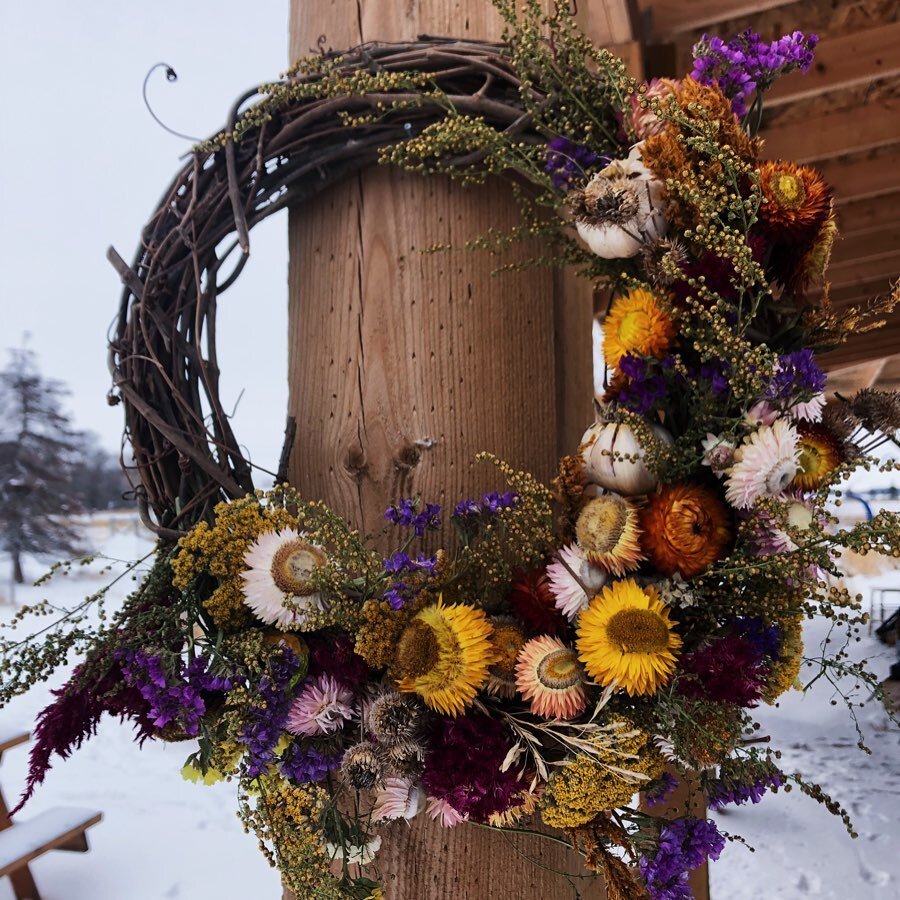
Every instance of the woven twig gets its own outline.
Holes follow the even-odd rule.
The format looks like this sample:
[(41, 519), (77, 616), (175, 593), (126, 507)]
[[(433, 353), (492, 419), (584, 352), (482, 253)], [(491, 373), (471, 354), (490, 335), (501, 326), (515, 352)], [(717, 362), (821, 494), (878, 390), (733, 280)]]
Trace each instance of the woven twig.
[[(424, 94), (392, 93), (308, 98), (273, 105), (269, 119), (242, 132), (239, 141), (227, 140), (223, 149), (197, 149), (172, 182), (143, 231), (140, 246), (130, 266), (110, 247), (109, 257), (125, 285), (110, 344), (109, 363), (114, 385), (111, 401), (124, 405), (127, 446), (134, 459), (126, 461), (148, 523), (170, 537), (209, 515), (221, 499), (239, 497), (253, 490), (252, 466), (244, 456), (219, 397), (219, 367), (216, 350), (217, 298), (236, 281), (250, 253), (250, 232), (257, 223), (288, 206), (296, 206), (349, 175), (377, 162), (380, 151), (446, 116), (446, 108)], [(482, 117), (488, 125), (532, 143), (540, 140), (520, 99), (521, 83), (505, 59), (503, 44), (423, 37), (415, 43), (374, 43), (340, 54), (340, 70), (374, 73), (386, 71), (428, 73), (431, 87), (439, 88), (456, 111)], [(383, 112), (366, 124), (347, 126), (346, 116), (361, 116), (398, 101), (417, 101), (417, 106)], [(225, 131), (231, 133), (242, 106), (261, 92), (255, 88), (234, 103)], [(442, 161), (449, 165), (470, 166), (479, 162), (478, 152)], [(315, 81), (319, 74), (299, 74), (288, 83)]]

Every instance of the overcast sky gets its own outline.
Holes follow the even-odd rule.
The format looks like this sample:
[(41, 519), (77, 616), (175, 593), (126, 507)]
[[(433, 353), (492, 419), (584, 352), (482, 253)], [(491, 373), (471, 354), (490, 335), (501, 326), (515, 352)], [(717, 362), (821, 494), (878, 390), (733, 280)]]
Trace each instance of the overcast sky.
[[(141, 230), (191, 143), (163, 132), (144, 108), (141, 96), (142, 79), (153, 64), (164, 60), (176, 70), (180, 79), (170, 84), (161, 70), (154, 74), (148, 93), (156, 113), (174, 129), (203, 138), (219, 129), (234, 98), (249, 86), (271, 79), (287, 67), (289, 0), (180, 0), (135, 3), (110, 0), (29, 0), (24, 4), (4, 0), (0, 19), (0, 352), (5, 367), (8, 347), (20, 346), (26, 332), (44, 373), (67, 383), (73, 393), (68, 402), (78, 427), (98, 432), (104, 445), (117, 451), (122, 427), (121, 408), (107, 406), (106, 334), (119, 302), (120, 283), (104, 255), (110, 243), (130, 262)], [(287, 221), (282, 213), (253, 230), (251, 259), (238, 283), (221, 298), (219, 322), (223, 404), (229, 410), (244, 390), (236, 415), (236, 433), (258, 463), (270, 469), (276, 467), (286, 406), (286, 333)], [(255, 352), (251, 365), (239, 365), (248, 343)], [(271, 347), (281, 344), (283, 353), (271, 354)]]

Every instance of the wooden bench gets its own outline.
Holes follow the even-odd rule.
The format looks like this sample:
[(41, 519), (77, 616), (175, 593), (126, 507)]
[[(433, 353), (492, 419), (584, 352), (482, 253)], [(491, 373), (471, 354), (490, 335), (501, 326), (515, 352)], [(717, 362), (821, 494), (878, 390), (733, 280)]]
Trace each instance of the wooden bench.
[[(62, 807), (50, 809), (27, 820), (11, 821), (4, 798), (0, 791), (0, 877), (9, 876), (17, 900), (41, 900), (28, 864), (51, 849), (85, 852), (89, 849), (85, 830), (101, 821), (102, 813), (93, 810)], [(28, 741), (28, 732), (0, 730), (0, 759), (5, 751)]]

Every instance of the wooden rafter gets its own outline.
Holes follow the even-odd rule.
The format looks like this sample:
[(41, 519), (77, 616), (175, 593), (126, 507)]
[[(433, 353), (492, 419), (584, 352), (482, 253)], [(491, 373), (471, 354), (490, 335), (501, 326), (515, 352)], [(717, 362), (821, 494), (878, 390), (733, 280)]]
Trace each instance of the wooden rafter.
[(646, 31), (653, 40), (660, 41), (672, 38), (683, 33), (706, 28), (721, 22), (755, 14), (766, 10), (789, 5), (791, 0), (699, 0), (638, 0), (638, 7), (646, 22)]
[(850, 160), (831, 160), (818, 165), (817, 168), (834, 190), (835, 200), (838, 205), (862, 199), (879, 197), (900, 192), (900, 145), (879, 156), (875, 165), (872, 159), (858, 157)]
[(805, 118), (782, 125), (777, 124), (764, 130), (765, 154), (770, 159), (779, 158), (808, 163), (852, 153), (861, 152), (900, 142), (900, 105), (890, 101), (873, 103), (867, 106)]

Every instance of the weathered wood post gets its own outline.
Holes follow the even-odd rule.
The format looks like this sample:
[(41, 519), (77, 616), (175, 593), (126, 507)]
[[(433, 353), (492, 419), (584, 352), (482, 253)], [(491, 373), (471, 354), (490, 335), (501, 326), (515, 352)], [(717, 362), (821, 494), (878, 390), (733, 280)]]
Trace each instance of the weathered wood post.
[[(307, 496), (324, 498), (356, 526), (380, 528), (384, 507), (400, 496), (420, 493), (430, 501), (450, 501), (495, 484), (496, 474), (473, 463), (474, 453), (485, 448), (543, 478), (551, 477), (560, 449), (575, 447), (591, 414), (590, 294), (585, 288), (547, 270), (491, 276), (497, 260), (475, 253), (426, 255), (420, 251), (439, 241), (459, 245), (493, 227), (502, 229), (517, 222), (517, 210), (507, 187), (500, 181), (469, 192), (442, 178), (425, 179), (390, 169), (374, 169), (335, 188), (290, 216), (290, 410), (298, 422), (298, 439), (291, 466), (293, 480)], [(572, 883), (549, 870), (573, 873), (582, 898), (602, 898), (602, 884), (586, 880), (580, 859), (558, 845), (536, 838), (518, 838), (515, 847), (504, 836), (469, 827), (445, 831), (419, 817), (411, 827), (396, 826), (379, 858), (391, 900), (424, 900), (453, 894), (471, 898), (574, 897)], [(497, 38), (501, 20), (485, 0), (432, 0), (427, 5), (345, 0), (292, 1), (291, 57), (315, 51), (323, 34), (327, 45), (341, 49), (372, 39), (410, 39), (421, 33)], [(511, 257), (525, 259), (536, 247), (520, 246)]]

